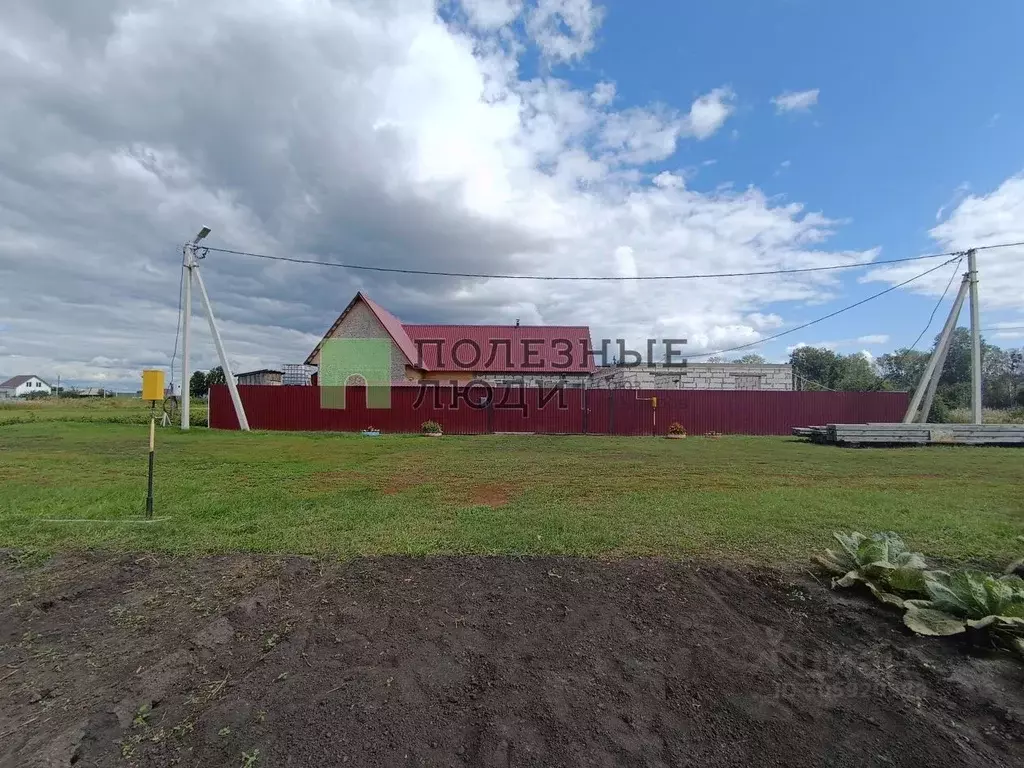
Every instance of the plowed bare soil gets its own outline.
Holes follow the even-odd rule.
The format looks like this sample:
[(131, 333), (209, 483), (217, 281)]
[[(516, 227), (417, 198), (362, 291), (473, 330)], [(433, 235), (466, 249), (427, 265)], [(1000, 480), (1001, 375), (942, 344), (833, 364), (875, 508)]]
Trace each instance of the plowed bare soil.
[(63, 555), (40, 566), (8, 561), (0, 571), (0, 766), (417, 766), (1018, 766), (1024, 764), (1024, 664), (988, 650), (910, 636), (894, 614), (857, 595), (833, 593), (806, 574), (652, 560), (604, 561), (552, 558), (381, 558), (329, 563), (297, 558), (120, 556)]

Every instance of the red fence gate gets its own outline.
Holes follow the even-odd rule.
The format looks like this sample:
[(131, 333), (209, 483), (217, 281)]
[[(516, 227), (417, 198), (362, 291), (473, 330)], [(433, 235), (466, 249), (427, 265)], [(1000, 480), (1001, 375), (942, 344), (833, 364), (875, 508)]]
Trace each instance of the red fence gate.
[[(789, 435), (792, 427), (836, 423), (900, 422), (908, 405), (907, 392), (841, 392), (563, 389), (499, 388), (489, 391), (478, 388), (398, 386), (391, 388), (389, 408), (367, 408), (365, 387), (351, 386), (346, 391), (345, 408), (321, 408), (321, 389), (314, 386), (238, 386), (249, 423), (252, 429), (303, 431), (358, 431), (372, 425), (386, 432), (418, 432), (423, 421), (436, 420), (448, 434), (479, 434), (502, 432), (639, 435), (665, 434), (670, 423), (679, 421), (691, 435), (712, 432), (727, 434)], [(209, 424), (212, 428), (235, 429), (239, 428), (226, 385), (211, 387)]]

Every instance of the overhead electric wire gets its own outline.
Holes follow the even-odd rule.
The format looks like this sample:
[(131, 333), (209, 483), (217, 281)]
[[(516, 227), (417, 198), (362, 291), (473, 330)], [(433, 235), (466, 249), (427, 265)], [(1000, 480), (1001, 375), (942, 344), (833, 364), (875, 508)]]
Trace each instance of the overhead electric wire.
[(992, 249), (1024, 246), (1024, 241), (1018, 241), (1020, 242), (1002, 243), (982, 246), (978, 246), (970, 249), (976, 251)]
[(945, 289), (933, 308), (926, 325), (910, 347), (910, 349), (914, 349), (927, 332), (933, 322), (938, 309), (941, 305), (959, 271), (959, 266), (962, 262), (962, 258), (957, 260), (953, 273)]
[(185, 267), (182, 264), (179, 280), (179, 289), (177, 315), (178, 316), (176, 330), (174, 345), (170, 366), (170, 387), (173, 394), (174, 374), (174, 369), (175, 361), (177, 356), (179, 339), (181, 328), (181, 323)]
[(961, 258), (959, 252), (955, 257), (899, 283), (849, 305), (823, 316), (770, 336), (755, 341), (724, 349), (696, 354), (683, 356), (684, 359), (713, 356), (738, 351), (763, 344), (812, 326), (862, 305), (907, 285)]
[[(566, 281), (686, 280), (795, 274), (891, 265), (945, 257), (953, 257), (934, 267), (859, 301), (821, 317), (759, 340), (715, 351), (683, 356), (683, 359), (707, 357), (728, 353), (760, 345), (818, 324), (905, 286), (953, 262), (959, 262), (968, 250), (962, 250), (880, 261), (798, 268), (724, 273), (626, 276), (515, 275), (426, 270), (353, 264), (273, 255), (204, 245), (204, 251), (229, 254), (275, 261), (384, 273), (463, 278), (521, 280)], [(971, 249), (975, 251), (1009, 247), (1024, 246), (1023, 241), (982, 246)], [(956, 272), (933, 311), (924, 330), (915, 342), (915, 346), (930, 326), (935, 314), (955, 276)]]
[(351, 264), (293, 257), (271, 255), (209, 246), (205, 246), (203, 250), (268, 260), (385, 273), (446, 277), (486, 279), (558, 281), (624, 281), (683, 280), (762, 276), (819, 272), (868, 267), (876, 267), (930, 259), (964, 255), (962, 251), (940, 253), (872, 262), (863, 262), (809, 267), (742, 272), (699, 274), (621, 276), (522, 275), (455, 272), (372, 266), (361, 264)]

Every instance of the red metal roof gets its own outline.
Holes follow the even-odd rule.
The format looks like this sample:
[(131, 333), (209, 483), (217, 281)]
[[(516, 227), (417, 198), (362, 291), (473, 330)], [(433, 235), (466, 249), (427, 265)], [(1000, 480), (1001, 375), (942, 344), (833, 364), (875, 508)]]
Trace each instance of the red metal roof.
[(417, 351), (413, 342), (409, 337), (400, 320), (360, 291), (356, 296), (363, 300), (368, 307), (375, 315), (414, 367), (417, 365)]
[[(589, 326), (510, 326), (488, 325), (433, 325), (403, 324), (404, 330), (415, 346), (417, 341), (422, 350), (422, 366), (429, 371), (473, 371), (490, 373), (545, 374), (586, 373), (595, 371), (593, 356), (587, 354), (591, 344)], [(461, 366), (453, 360), (452, 350), (459, 341), (458, 355)], [(477, 348), (480, 352), (479, 360), (472, 364)], [(441, 360), (438, 359), (438, 343), (442, 342)], [(526, 366), (528, 348), (530, 352), (530, 367)], [(570, 350), (562, 340), (567, 340), (572, 345)], [(497, 351), (492, 361), (492, 347)]]
[[(363, 293), (359, 291), (307, 359), (308, 365), (327, 338), (331, 336), (357, 301), (363, 301), (413, 365), (427, 371), (458, 372), (472, 371), (489, 373), (546, 374), (587, 373), (595, 371), (593, 356), (587, 354), (591, 343), (589, 326), (428, 325), (405, 324)], [(459, 365), (452, 359), (452, 349), (458, 344)], [(530, 352), (530, 366), (525, 366), (528, 348)], [(440, 355), (436, 342), (442, 342)], [(562, 340), (572, 343), (571, 350)], [(492, 347), (496, 353), (491, 361)], [(474, 361), (478, 348), (480, 357)]]

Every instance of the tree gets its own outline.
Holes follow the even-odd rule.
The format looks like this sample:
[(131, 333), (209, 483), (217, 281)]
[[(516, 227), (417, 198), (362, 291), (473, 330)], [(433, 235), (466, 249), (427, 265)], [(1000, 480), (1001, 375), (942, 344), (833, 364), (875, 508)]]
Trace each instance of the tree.
[(907, 348), (900, 348), (891, 353), (883, 354), (876, 359), (876, 363), (883, 380), (880, 384), (886, 389), (901, 391), (911, 391), (915, 389), (922, 377), (930, 356), (929, 353)]
[(754, 365), (762, 365), (767, 363), (766, 359), (761, 355), (754, 353), (748, 353), (739, 358), (735, 361), (737, 364)]
[(209, 387), (207, 381), (207, 374), (197, 370), (192, 375), (189, 382), (189, 390), (191, 397), (201, 398), (207, 395)]
[(206, 373), (206, 382), (207, 390), (214, 385), (219, 384), (226, 384), (226, 378), (223, 370), (221, 366), (217, 366)]
[(801, 380), (801, 387), (808, 390), (826, 389), (863, 391), (877, 388), (878, 377), (869, 358), (861, 352), (845, 356), (828, 349), (805, 346), (796, 349), (791, 353), (790, 362), (794, 372)]
[(838, 386), (834, 389), (849, 391), (867, 391), (875, 388), (878, 380), (878, 376), (870, 358), (865, 353), (856, 353), (840, 358)]
[(836, 389), (840, 378), (841, 358), (834, 351), (824, 348), (804, 346), (791, 351), (790, 362), (795, 374), (801, 379), (802, 388), (813, 390), (823, 388)]

